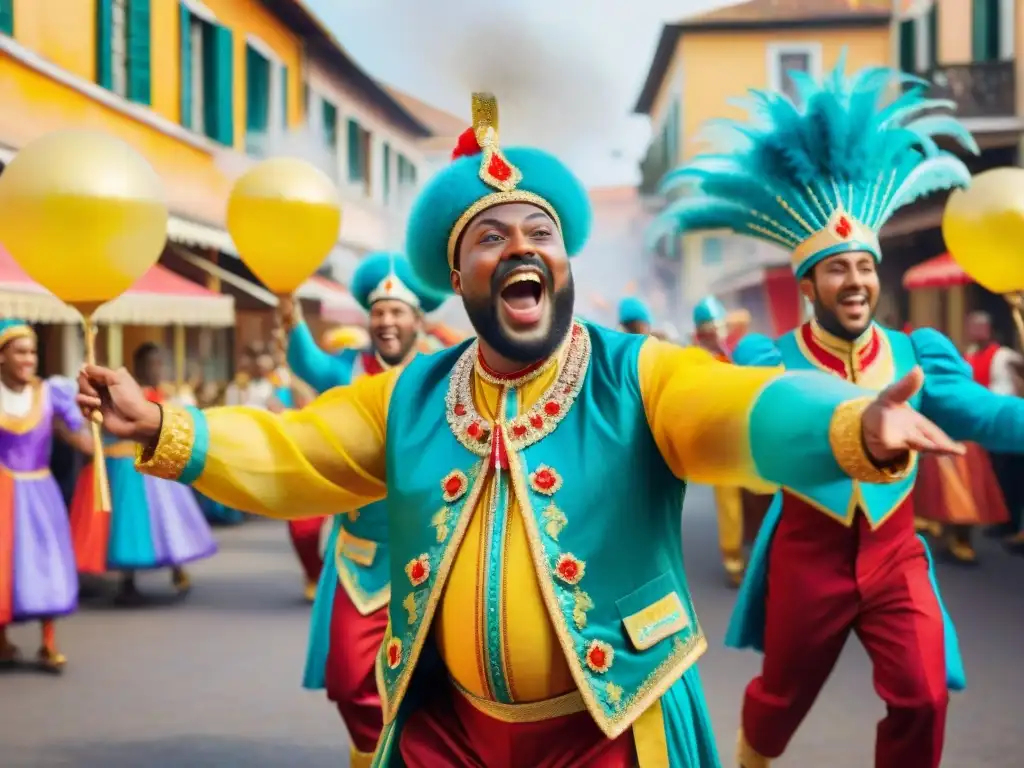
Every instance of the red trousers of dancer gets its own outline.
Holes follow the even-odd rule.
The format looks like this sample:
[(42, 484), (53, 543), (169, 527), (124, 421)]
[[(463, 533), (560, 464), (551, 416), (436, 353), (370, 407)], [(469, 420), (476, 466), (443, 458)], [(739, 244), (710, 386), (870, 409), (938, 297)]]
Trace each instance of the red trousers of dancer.
[(590, 768), (631, 768), (637, 764), (637, 756), (631, 728), (614, 740), (606, 738), (586, 711), (532, 723), (508, 723), (497, 720), (481, 712), (455, 690), (441, 690), (435, 699), (412, 714), (402, 730), (398, 748), (406, 768), (439, 768), (444, 765), (466, 768), (572, 768), (579, 766)]
[(321, 517), (288, 520), (288, 526), (290, 537), (308, 583), (317, 583), (324, 563), (320, 551), (320, 543), (321, 531), (325, 518)]
[(388, 612), (385, 606), (365, 616), (360, 613), (340, 583), (336, 590), (331, 619), (331, 634), (325, 676), (325, 685), (328, 698), (335, 703), (348, 730), (352, 743), (359, 752), (371, 753), (375, 750), (383, 725), (382, 709), (375, 678), (375, 661), (385, 633), (388, 621)]
[(788, 494), (770, 552), (762, 674), (747, 686), (742, 715), (744, 737), (755, 751), (768, 758), (779, 757), (815, 701), (852, 630), (857, 635), (872, 660), (874, 687), (887, 706), (887, 716), (877, 725), (875, 768), (938, 768), (941, 760), (948, 702), (943, 621), (938, 599), (931, 584), (925, 550), (914, 532), (912, 501), (908, 499), (874, 532), (861, 512), (849, 528)]

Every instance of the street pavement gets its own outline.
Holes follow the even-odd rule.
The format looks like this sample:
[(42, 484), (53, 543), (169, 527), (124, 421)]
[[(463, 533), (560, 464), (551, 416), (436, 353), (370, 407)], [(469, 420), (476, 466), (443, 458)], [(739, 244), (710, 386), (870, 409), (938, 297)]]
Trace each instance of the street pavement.
[[(166, 574), (146, 574), (139, 583), (152, 597), (152, 604), (133, 610), (111, 606), (112, 584), (89, 584), (91, 593), (81, 612), (60, 624), (60, 641), (71, 662), (61, 678), (30, 671), (0, 673), (0, 768), (235, 768), (336, 768), (347, 764), (346, 736), (339, 719), (322, 695), (300, 689), (309, 609), (301, 600), (301, 578), (282, 523), (259, 521), (219, 532), (220, 554), (192, 568), (194, 588), (185, 600), (172, 600)], [(1019, 768), (1024, 675), (1024, 557), (1009, 557), (995, 543), (983, 542), (980, 567), (940, 566), (939, 578), (947, 605), (958, 625), (969, 678), (969, 691), (952, 699), (944, 764), (948, 768)], [(712, 645), (700, 664), (724, 765), (730, 767), (744, 685), (758, 670), (759, 656), (720, 647), (735, 593), (725, 587), (718, 561), (711, 495), (706, 488), (693, 488), (687, 498), (683, 531), (687, 570), (702, 623)], [(875, 724), (885, 711), (873, 691), (868, 660), (855, 639), (850, 642), (824, 692), (779, 765), (800, 768), (866, 768), (872, 764)], [(35, 652), (36, 627), (17, 627), (11, 635), (27, 652)]]

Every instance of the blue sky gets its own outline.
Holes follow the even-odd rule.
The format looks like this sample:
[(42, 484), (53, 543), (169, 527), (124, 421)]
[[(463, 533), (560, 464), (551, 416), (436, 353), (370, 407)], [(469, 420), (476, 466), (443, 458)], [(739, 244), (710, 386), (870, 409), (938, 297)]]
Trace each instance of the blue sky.
[(470, 92), (489, 89), (500, 98), (503, 142), (535, 144), (561, 155), (590, 186), (632, 183), (638, 178), (637, 165), (650, 135), (647, 120), (630, 114), (650, 63), (663, 24), (713, 7), (732, 4), (726, 0), (433, 0), (306, 0), (352, 55), (373, 76), (458, 115), (468, 117)]

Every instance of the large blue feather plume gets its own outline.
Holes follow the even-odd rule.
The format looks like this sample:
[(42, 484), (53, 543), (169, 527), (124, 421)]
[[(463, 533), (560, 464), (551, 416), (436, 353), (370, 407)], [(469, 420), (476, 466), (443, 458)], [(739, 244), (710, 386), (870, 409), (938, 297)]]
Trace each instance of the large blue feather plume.
[(866, 68), (848, 78), (845, 74), (845, 56), (841, 56), (836, 68), (820, 82), (805, 73), (790, 73), (796, 94), (796, 103), (782, 93), (752, 89), (745, 98), (729, 102), (746, 110), (747, 120), (711, 120), (701, 135), (712, 149), (666, 175), (661, 190), (683, 193), (658, 216), (648, 233), (648, 244), (677, 232), (725, 229), (792, 249), (826, 226), (839, 207), (876, 233), (899, 208), (934, 192), (967, 185), (971, 175), (962, 161), (940, 146), (939, 139), (951, 140), (971, 153), (979, 150), (969, 131), (951, 115), (952, 101), (926, 98), (927, 81), (881, 67)]

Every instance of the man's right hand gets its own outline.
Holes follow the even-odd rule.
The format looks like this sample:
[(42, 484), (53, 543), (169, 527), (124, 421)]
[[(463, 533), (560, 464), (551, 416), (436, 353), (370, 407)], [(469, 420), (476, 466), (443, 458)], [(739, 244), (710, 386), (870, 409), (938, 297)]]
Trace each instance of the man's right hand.
[(138, 384), (125, 368), (114, 370), (99, 366), (85, 365), (81, 370), (78, 377), (79, 392), (76, 401), (86, 419), (93, 420), (96, 413), (101, 414), (104, 428), (115, 437), (133, 441), (146, 445), (152, 444), (159, 436), (162, 416), (160, 406), (147, 400)]
[(290, 295), (280, 295), (278, 298), (278, 315), (281, 325), (286, 332), (289, 332), (297, 326), (301, 321), (301, 311), (296, 303), (294, 296)]

